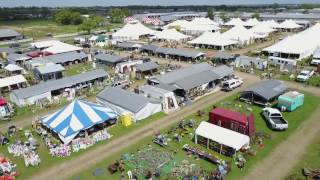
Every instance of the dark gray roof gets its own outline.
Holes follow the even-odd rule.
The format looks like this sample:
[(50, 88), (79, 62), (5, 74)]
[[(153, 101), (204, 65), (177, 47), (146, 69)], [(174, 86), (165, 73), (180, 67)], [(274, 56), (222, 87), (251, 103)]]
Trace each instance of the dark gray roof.
[(99, 53), (101, 54), (96, 55), (95, 58), (101, 61), (105, 61), (111, 63), (116, 63), (124, 61), (125, 58), (120, 56), (108, 54)]
[(163, 75), (160, 75), (150, 80), (161, 84), (166, 84), (171, 86), (175, 86), (183, 89), (188, 90), (193, 88), (215, 80), (220, 78), (220, 76), (214, 72), (212, 66), (206, 63), (199, 63), (201, 64), (196, 64), (186, 68), (176, 70)]
[(21, 36), (21, 34), (15, 31), (16, 30), (8, 29), (0, 29), (0, 38), (14, 37)]
[(63, 71), (65, 70), (63, 66), (59, 64), (53, 64), (55, 65), (45, 66), (41, 66), (36, 68), (37, 70), (40, 74), (44, 74), (56, 72)]
[(162, 89), (172, 92), (177, 89), (178, 89), (178, 88), (172, 85), (161, 83), (157, 84), (155, 86), (161, 89)]
[(97, 96), (97, 98), (108, 102), (109, 103), (113, 104), (122, 108), (130, 111), (135, 113), (138, 112), (149, 103), (148, 99), (145, 97), (141, 95), (128, 91), (124, 90), (120, 88), (112, 88), (112, 87), (104, 90), (100, 93)]
[(14, 53), (18, 51), (18, 49), (6, 47), (0, 47), (0, 53), (5, 52), (9, 54)]
[(233, 70), (232, 68), (225, 65), (221, 65), (213, 68), (213, 72), (222, 78), (224, 77), (233, 75)]
[(196, 58), (205, 54), (205, 53), (198, 51), (187, 49), (182, 49), (172, 48), (169, 52), (169, 54), (174, 55), (190, 58)]
[(49, 60), (54, 63), (56, 63), (56, 64), (69, 62), (77, 60), (81, 60), (88, 57), (84, 52), (79, 52), (79, 53), (74, 51), (73, 52), (69, 52), (57, 54), (52, 55), (45, 57)]
[(155, 49), (154, 53), (155, 51), (155, 53), (164, 54), (169, 54), (169, 53), (171, 49), (172, 48), (161, 47), (157, 47), (159, 48)]
[(262, 97), (267, 100), (273, 99), (274, 98), (282, 94), (288, 90), (288, 86), (278, 80), (265, 80), (258, 83), (257, 83), (250, 87), (246, 90), (243, 92), (253, 92), (253, 93)]
[(158, 46), (150, 44), (146, 45), (142, 45), (140, 49), (143, 50), (151, 51), (155, 52), (157, 48), (158, 50), (159, 47)]
[(48, 92), (64, 88), (73, 86), (78, 84), (82, 82), (85, 82), (104, 77), (108, 76), (107, 72), (101, 69), (96, 69), (98, 70), (95, 70), (72, 76), (71, 76), (56, 80), (48, 81), (32, 86), (25, 88), (14, 90), (12, 92), (16, 97), (22, 99), (22, 98), (26, 98), (38, 95)]
[(229, 53), (223, 52), (217, 52), (213, 54), (213, 58), (217, 59), (228, 60), (234, 59), (236, 57), (234, 55)]
[(136, 66), (136, 70), (138, 71), (142, 71), (141, 72), (153, 70), (158, 68), (159, 66), (159, 65), (151, 61), (147, 62), (141, 64), (137, 64)]
[(24, 54), (11, 53), (13, 54), (9, 54), (7, 58), (9, 61), (15, 61), (24, 60), (28, 60), (32, 58)]

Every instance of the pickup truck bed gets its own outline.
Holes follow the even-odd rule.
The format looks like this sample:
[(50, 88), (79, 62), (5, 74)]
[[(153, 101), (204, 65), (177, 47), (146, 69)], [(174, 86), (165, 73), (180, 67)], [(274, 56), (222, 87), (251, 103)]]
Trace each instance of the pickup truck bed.
[(287, 122), (281, 117), (272, 117), (271, 119), (274, 123), (279, 124), (287, 124)]

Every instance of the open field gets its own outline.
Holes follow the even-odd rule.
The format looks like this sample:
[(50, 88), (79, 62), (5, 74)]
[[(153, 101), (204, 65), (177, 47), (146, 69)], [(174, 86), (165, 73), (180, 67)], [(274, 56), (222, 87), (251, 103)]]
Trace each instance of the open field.
[[(308, 118), (317, 107), (319, 99), (309, 94), (305, 94), (305, 101), (305, 105), (296, 111), (291, 113), (284, 113), (284, 117), (289, 121), (289, 130), (282, 132), (278, 132), (272, 131), (266, 127), (266, 125), (264, 121), (260, 115), (261, 108), (256, 106), (250, 106), (237, 101), (232, 100), (237, 96), (232, 96), (221, 102), (225, 103), (218, 103), (215, 105), (225, 107), (233, 109), (238, 107), (233, 104), (240, 104), (244, 107), (248, 107), (252, 108), (255, 116), (255, 122), (257, 131), (266, 133), (271, 136), (271, 139), (264, 139), (262, 143), (266, 146), (262, 149), (257, 149), (257, 155), (253, 157), (248, 156), (246, 165), (243, 171), (241, 171), (235, 167), (233, 160), (222, 156), (213, 151), (209, 150), (209, 152), (220, 158), (227, 160), (232, 162), (231, 172), (227, 175), (228, 179), (237, 179), (240, 177), (242, 177), (250, 171), (254, 166), (256, 164), (264, 158), (268, 156), (271, 151), (282, 142), (287, 139), (289, 135), (293, 133), (299, 126), (303, 121), (301, 120)], [(106, 167), (126, 153), (134, 153), (137, 149), (141, 149), (147, 146), (147, 144), (152, 144), (151, 139), (153, 138), (149, 137), (140, 141), (134, 145), (121, 151), (121, 152), (113, 155), (109, 158), (105, 159), (101, 162), (85, 171), (70, 178), (71, 179), (78, 177), (81, 179), (88, 179), (93, 178), (92, 172), (97, 168), (103, 169), (103, 174), (94, 179), (118, 179), (120, 176), (120, 174), (110, 175), (107, 171)], [(186, 156), (185, 152), (182, 149), (182, 145), (186, 143), (193, 146), (196, 146), (203, 149), (201, 146), (195, 145), (192, 141), (192, 137), (183, 138), (183, 141), (179, 143), (175, 142), (169, 142), (170, 149), (178, 150), (177, 156), (181, 158), (181, 157), (201, 166), (205, 170), (210, 171), (214, 170), (216, 166), (202, 160), (195, 160), (194, 158)], [(206, 116), (201, 118), (194, 114), (190, 116), (183, 118), (186, 119), (195, 119), (199, 124), (199, 122), (208, 118), (207, 115), (212, 106), (210, 104), (205, 110)], [(170, 129), (166, 129), (161, 132), (165, 132)], [(166, 174), (162, 179), (166, 179)], [(194, 132), (191, 129), (190, 132)], [(156, 144), (151, 146), (157, 146)], [(246, 108), (241, 109), (245, 110)]]

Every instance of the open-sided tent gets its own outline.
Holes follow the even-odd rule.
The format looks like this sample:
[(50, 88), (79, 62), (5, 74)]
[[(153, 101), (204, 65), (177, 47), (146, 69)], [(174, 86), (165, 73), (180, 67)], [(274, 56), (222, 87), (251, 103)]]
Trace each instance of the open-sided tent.
[(136, 23), (128, 23), (112, 35), (113, 39), (116, 40), (122, 41), (133, 40), (138, 40), (140, 36), (151, 35), (155, 34), (154, 33), (154, 30), (152, 30), (147, 27), (143, 25), (139, 22), (134, 22)]
[(265, 21), (261, 21), (259, 24), (267, 25), (268, 27), (273, 28), (275, 29), (279, 27), (279, 23), (273, 20), (269, 20)]
[(183, 34), (179, 32), (175, 29), (163, 29), (165, 30), (155, 33), (156, 34), (152, 37), (150, 38), (155, 39), (169, 41), (180, 41), (185, 40), (189, 38), (190, 38), (190, 36)]
[(278, 27), (277, 28), (281, 29), (285, 29), (292, 30), (301, 28), (302, 26), (298, 24), (294, 21), (291, 19), (287, 20), (283, 21), (285, 22), (280, 23)]
[(256, 35), (252, 32), (241, 25), (239, 25), (230, 29), (222, 34), (223, 36), (231, 40), (236, 41), (241, 45), (244, 45), (251, 44), (254, 39)]
[(219, 32), (211, 33), (213, 32), (205, 32), (200, 36), (188, 42), (189, 44), (198, 45), (203, 45), (217, 47), (222, 50), (226, 47), (229, 46), (236, 44), (237, 44), (237, 42), (230, 39), (224, 36)]
[(221, 28), (218, 26), (205, 24), (201, 24), (199, 25), (194, 25), (186, 26), (183, 30), (186, 34), (197, 35), (201, 34), (205, 32), (215, 32), (219, 30)]
[(197, 17), (193, 19), (190, 23), (190, 25), (210, 25), (219, 26), (219, 24), (209, 18), (201, 17)]
[(264, 23), (260, 23), (250, 29), (250, 31), (256, 34), (257, 35), (259, 35), (255, 37), (258, 37), (258, 39), (260, 34), (260, 37), (264, 38), (268, 36), (269, 36), (269, 34), (275, 31), (277, 31), (268, 25), (269, 24)]
[(232, 19), (224, 24), (224, 26), (240, 26), (238, 25), (242, 26), (246, 23), (239, 18), (232, 18)]
[(74, 100), (73, 102), (59, 110), (51, 114), (46, 116), (41, 119), (41, 123), (49, 129), (58, 134), (59, 137), (64, 144), (68, 144), (78, 135), (81, 130), (86, 130), (95, 125), (100, 124), (109, 120), (115, 119), (118, 115), (109, 109), (100, 105), (85, 101), (81, 100)]
[(197, 145), (198, 137), (199, 136), (206, 138), (208, 141), (210, 140), (220, 144), (226, 146), (230, 147), (237, 151), (244, 147), (249, 145), (251, 139), (247, 136), (239, 133), (219, 126), (203, 121), (202, 121), (198, 127), (195, 132), (195, 142)]
[(177, 20), (175, 21), (174, 21), (168, 24), (163, 27), (165, 29), (175, 28), (177, 27), (182, 29), (187, 26), (189, 25), (187, 24), (191, 23), (185, 20)]

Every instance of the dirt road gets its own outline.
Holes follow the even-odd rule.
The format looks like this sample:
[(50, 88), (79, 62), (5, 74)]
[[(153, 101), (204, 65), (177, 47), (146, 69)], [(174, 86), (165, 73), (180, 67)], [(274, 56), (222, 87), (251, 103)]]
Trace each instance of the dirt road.
[(38, 173), (31, 177), (30, 179), (34, 180), (53, 179), (61, 180), (66, 178), (83, 170), (85, 170), (89, 167), (97, 163), (103, 159), (108, 157), (115, 153), (120, 151), (151, 135), (155, 132), (165, 128), (179, 121), (184, 117), (188, 116), (197, 111), (205, 108), (209, 105), (217, 102), (224, 99), (257, 82), (259, 78), (246, 79), (246, 77), (252, 77), (250, 76), (244, 76), (245, 81), (246, 83), (240, 88), (228, 93), (220, 91), (216, 93), (207, 96), (193, 103), (193, 105), (183, 108), (179, 111), (173, 113), (161, 119), (152, 122), (134, 131), (119, 138), (112, 140), (107, 144), (103, 146), (100, 146), (92, 150), (85, 153), (81, 156), (66, 162), (62, 163), (47, 170)]
[(303, 153), (314, 138), (320, 135), (320, 123), (319, 119), (320, 115), (320, 105), (318, 105), (316, 112), (312, 115), (310, 119), (306, 120), (293, 134), (289, 136), (289, 138), (274, 149), (269, 156), (268, 156), (255, 166), (250, 172), (244, 179), (251, 180), (256, 179), (267, 180), (271, 180), (284, 179), (297, 164), (302, 157)]

